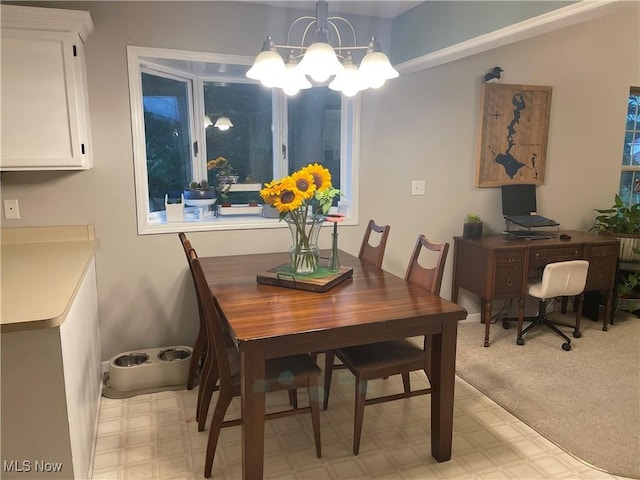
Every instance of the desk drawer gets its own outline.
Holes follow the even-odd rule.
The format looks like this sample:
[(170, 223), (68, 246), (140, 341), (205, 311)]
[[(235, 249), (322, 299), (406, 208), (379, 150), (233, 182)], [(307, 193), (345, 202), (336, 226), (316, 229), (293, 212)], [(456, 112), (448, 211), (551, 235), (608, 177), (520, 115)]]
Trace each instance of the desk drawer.
[(590, 254), (588, 259), (590, 263), (588, 273), (586, 290), (603, 290), (615, 288), (615, 278), (618, 256), (618, 245), (606, 245), (602, 246), (595, 246), (591, 248)]
[(590, 257), (593, 259), (605, 257), (617, 257), (618, 253), (618, 245), (607, 245), (605, 246), (597, 246), (591, 248), (591, 253)]
[(582, 246), (569, 246), (565, 247), (540, 249), (532, 249), (530, 255), (530, 262), (535, 265), (542, 261), (545, 264), (554, 262), (574, 260), (583, 258), (583, 250)]
[(520, 263), (524, 262), (525, 255), (525, 251), (521, 249), (521, 250), (504, 251), (497, 253), (496, 258), (496, 262), (498, 265), (509, 264)]
[(506, 295), (511, 296), (518, 296), (524, 292), (524, 262), (511, 264), (497, 265), (496, 270), (494, 289), (495, 296), (502, 296)]

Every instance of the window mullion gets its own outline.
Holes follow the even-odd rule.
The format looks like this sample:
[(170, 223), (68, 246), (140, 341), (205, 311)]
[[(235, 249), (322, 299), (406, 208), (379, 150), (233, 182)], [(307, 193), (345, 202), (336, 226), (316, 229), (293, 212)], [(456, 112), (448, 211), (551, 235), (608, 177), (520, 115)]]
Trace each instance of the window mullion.
[(280, 91), (274, 89), (272, 114), (274, 130), (273, 131), (273, 172), (274, 178), (280, 178), (288, 175), (289, 171), (288, 120), (287, 98), (285, 94)]
[(193, 180), (198, 182), (207, 178), (207, 163), (206, 154), (207, 150), (204, 120), (205, 116), (204, 97), (204, 83), (202, 77), (196, 77), (191, 83), (189, 91), (191, 92), (192, 120), (191, 136), (193, 140), (192, 143), (197, 141), (198, 149), (197, 155), (192, 147), (192, 172)]

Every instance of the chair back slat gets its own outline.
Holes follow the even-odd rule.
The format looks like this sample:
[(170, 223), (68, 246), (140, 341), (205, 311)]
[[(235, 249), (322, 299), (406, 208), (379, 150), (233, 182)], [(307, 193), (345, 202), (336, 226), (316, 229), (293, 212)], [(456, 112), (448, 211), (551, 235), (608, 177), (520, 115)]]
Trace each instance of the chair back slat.
[[(374, 220), (370, 220), (365, 231), (358, 256), (359, 258), (375, 265), (378, 269), (382, 268), (382, 265), (388, 237), (390, 229), (389, 225), (380, 226), (376, 224)], [(378, 237), (379, 241), (376, 246), (371, 244), (371, 238), (372, 232), (379, 234)]]
[(224, 329), (220, 315), (216, 307), (213, 295), (208, 286), (200, 261), (192, 248), (189, 253), (195, 282), (203, 309), (206, 324), (209, 346), (213, 346), (221, 385), (231, 385), (231, 370), (224, 338)]
[[(412, 253), (405, 276), (405, 280), (427, 290), (434, 295), (439, 295), (443, 276), (446, 259), (449, 247), (449, 243), (434, 243), (429, 241), (423, 234), (419, 235)], [(437, 253), (436, 258), (435, 265), (427, 267), (422, 266), (419, 262), (420, 255), (425, 250)]]

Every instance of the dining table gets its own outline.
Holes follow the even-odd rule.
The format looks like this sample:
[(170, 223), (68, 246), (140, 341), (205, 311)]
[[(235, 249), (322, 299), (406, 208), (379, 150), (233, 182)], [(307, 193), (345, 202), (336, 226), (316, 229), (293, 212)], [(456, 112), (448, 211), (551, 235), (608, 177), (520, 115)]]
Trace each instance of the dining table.
[(344, 251), (339, 251), (340, 266), (344, 269), (352, 268), (352, 274), (328, 290), (322, 292), (258, 283), (258, 275), (273, 268), (290, 262), (290, 254), (286, 252), (225, 256), (201, 257), (201, 264), (209, 287), (224, 318), (241, 360), (241, 413), (242, 469), (243, 479), (263, 479), (265, 418), (265, 390), (262, 386), (265, 373), (265, 359), (310, 352), (319, 352), (350, 346), (418, 336), (431, 335), (430, 370), (431, 396), (430, 428), (431, 454), (436, 461), (443, 462), (451, 459), (454, 400), (457, 323), (466, 318), (467, 312), (456, 304), (409, 283), (400, 277), (376, 267)]

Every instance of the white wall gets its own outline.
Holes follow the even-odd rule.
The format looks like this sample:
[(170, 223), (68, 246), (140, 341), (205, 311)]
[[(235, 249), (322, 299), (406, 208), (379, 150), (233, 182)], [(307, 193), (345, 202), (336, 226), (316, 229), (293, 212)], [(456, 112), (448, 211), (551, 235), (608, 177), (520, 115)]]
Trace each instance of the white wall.
[[(638, 69), (638, 3), (628, 2), (634, 12), (607, 17), (394, 80), (379, 91), (364, 93), (362, 113), (360, 226), (342, 228), (341, 247), (356, 254), (367, 218), (392, 225), (384, 268), (402, 275), (417, 233), (424, 233), (435, 241), (450, 240), (461, 233), (463, 216), (469, 211), (479, 211), (493, 229), (501, 229), (498, 189), (476, 189), (474, 185), (481, 77), (496, 64), (505, 69), (504, 82), (554, 86), (546, 185), (539, 189), (539, 209), (560, 221), (565, 228), (587, 229), (593, 219), (592, 208), (609, 206), (617, 189), (628, 87), (640, 84)], [(19, 198), (22, 220), (2, 223), (3, 227), (69, 224), (95, 224), (99, 246), (96, 254), (103, 360), (132, 349), (193, 343), (198, 325), (195, 297), (177, 235), (138, 236), (136, 230), (131, 133), (126, 64), (126, 44), (255, 55), (267, 32), (281, 36), (296, 12), (286, 12), (290, 18), (282, 18), (282, 11), (226, 2), (66, 2), (55, 6), (90, 11), (96, 28), (86, 47), (95, 168), (87, 172), (63, 173), (9, 172), (2, 175), (2, 198)], [(291, 243), (287, 229), (193, 233), (188, 235), (200, 256), (238, 254), (281, 250)], [(388, 23), (365, 24), (357, 31), (376, 32), (381, 39), (389, 38)], [(411, 179), (427, 180), (427, 196), (410, 196)], [(450, 296), (451, 253), (443, 286), (443, 296)], [(462, 298), (471, 312), (478, 310), (476, 298)], [(320, 247), (329, 246), (329, 232), (322, 232)]]
[[(626, 1), (625, 11), (493, 50), (428, 70), (403, 76), (385, 86), (384, 94), (367, 93), (362, 112), (364, 139), (361, 154), (361, 218), (374, 217), (377, 221), (392, 224), (384, 267), (398, 273), (402, 273), (408, 260), (408, 254), (418, 233), (423, 233), (435, 241), (444, 241), (462, 233), (462, 221), (468, 211), (479, 212), (485, 220), (485, 227), (499, 232), (502, 228), (500, 188), (475, 188), (481, 85), (484, 74), (497, 65), (503, 68), (502, 83), (553, 86), (549, 142), (545, 185), (538, 188), (538, 210), (557, 220), (564, 229), (588, 230), (594, 221), (593, 209), (611, 206), (618, 188), (629, 86), (640, 84), (639, 3)], [(410, 197), (411, 179), (426, 179), (426, 197)], [(452, 262), (451, 254), (443, 283), (442, 296), (450, 297)], [(461, 303), (472, 313), (479, 311), (477, 296), (463, 296)]]

